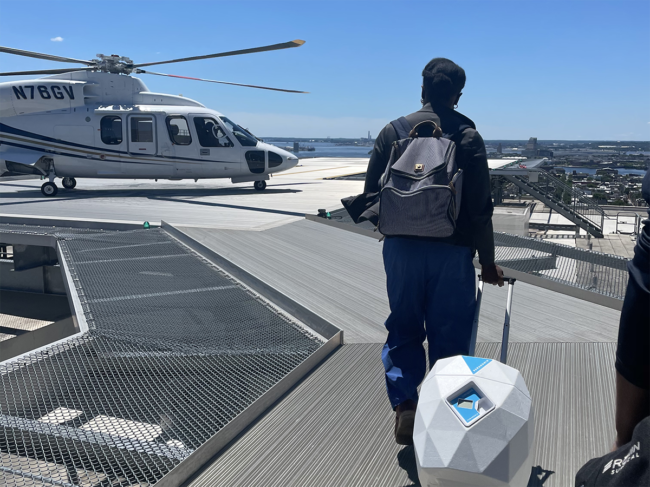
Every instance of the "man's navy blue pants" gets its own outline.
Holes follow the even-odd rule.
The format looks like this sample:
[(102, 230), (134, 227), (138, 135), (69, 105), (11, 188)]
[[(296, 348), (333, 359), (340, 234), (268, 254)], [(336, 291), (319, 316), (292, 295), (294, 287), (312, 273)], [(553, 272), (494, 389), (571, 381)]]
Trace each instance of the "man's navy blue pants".
[(470, 248), (426, 240), (395, 237), (389, 237), (384, 240), (383, 254), (390, 310), (390, 314), (385, 324), (389, 334), (382, 353), (388, 395), (393, 408), (409, 399), (417, 402), (418, 396), (417, 389), (426, 375), (426, 358), (423, 344), (426, 338), (428, 342), (429, 361), (431, 368), (439, 358), (463, 354), (468, 355), (476, 301), (475, 287), (476, 277)]

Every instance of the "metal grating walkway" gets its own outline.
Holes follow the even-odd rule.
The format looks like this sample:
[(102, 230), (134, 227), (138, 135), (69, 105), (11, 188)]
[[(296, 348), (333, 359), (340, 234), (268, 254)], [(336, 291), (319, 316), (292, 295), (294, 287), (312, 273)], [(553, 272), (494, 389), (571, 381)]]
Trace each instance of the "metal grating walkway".
[[(123, 232), (70, 232), (33, 228), (26, 231), (34, 235), (55, 235), (80, 301), (88, 331), (15, 360), (0, 363), (1, 394), (0, 399), (0, 480), (6, 485), (120, 486), (154, 484), (323, 346), (324, 340), (161, 230), (143, 230)], [(0, 233), (22, 231), (2, 225)]]

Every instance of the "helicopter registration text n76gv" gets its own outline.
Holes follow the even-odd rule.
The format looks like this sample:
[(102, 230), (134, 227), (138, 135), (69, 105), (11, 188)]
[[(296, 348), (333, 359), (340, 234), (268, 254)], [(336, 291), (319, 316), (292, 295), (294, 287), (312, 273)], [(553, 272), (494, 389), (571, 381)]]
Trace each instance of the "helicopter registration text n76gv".
[[(0, 175), (6, 172), (41, 175), (49, 180), (40, 188), (45, 196), (57, 195), (56, 178), (63, 178), (62, 185), (69, 190), (75, 187), (77, 178), (184, 179), (229, 178), (233, 183), (254, 182), (255, 189), (263, 190), (270, 175), (296, 166), (299, 160), (294, 154), (265, 143), (224, 115), (196, 101), (180, 96), (150, 92), (139, 78), (131, 76), (131, 72), (156, 74), (139, 69), (127, 58), (101, 56), (101, 60), (86, 61), (89, 67), (69, 70), (49, 70), (57, 74), (40, 79), (0, 83)], [(0, 52), (6, 52), (34, 57), (47, 56), (8, 48), (0, 48)], [(224, 55), (247, 54), (244, 50)], [(259, 86), (243, 85), (256, 88), (271, 89)], [(220, 57), (223, 53), (204, 57)]]

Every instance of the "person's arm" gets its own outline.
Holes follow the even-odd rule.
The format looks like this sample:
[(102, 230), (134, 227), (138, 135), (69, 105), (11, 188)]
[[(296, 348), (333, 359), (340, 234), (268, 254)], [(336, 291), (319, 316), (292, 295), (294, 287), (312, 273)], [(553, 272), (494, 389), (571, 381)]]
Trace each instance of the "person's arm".
[(503, 285), (503, 273), (499, 267), (495, 265), (495, 253), (492, 220), (493, 206), (491, 196), (491, 190), (490, 177), (485, 146), (483, 139), (475, 129), (465, 129), (460, 145), (461, 156), (463, 160), (464, 175), (463, 180), (463, 197), (462, 204), (466, 210), (472, 230), (475, 248), (478, 252), (484, 281), (491, 284)]
[(396, 133), (392, 125), (388, 124), (380, 133), (377, 138), (374, 147), (368, 166), (364, 188), (364, 193), (375, 193), (379, 191), (379, 180), (384, 172), (389, 160), (393, 140), (396, 140)]
[(479, 261), (482, 266), (489, 266), (494, 264), (494, 241), (492, 223), (493, 203), (492, 205), (490, 178), (485, 145), (479, 133), (473, 129), (465, 129), (460, 145), (462, 153), (464, 173), (463, 182), (463, 199), (462, 204), (465, 208), (471, 225), (475, 246), (479, 254)]

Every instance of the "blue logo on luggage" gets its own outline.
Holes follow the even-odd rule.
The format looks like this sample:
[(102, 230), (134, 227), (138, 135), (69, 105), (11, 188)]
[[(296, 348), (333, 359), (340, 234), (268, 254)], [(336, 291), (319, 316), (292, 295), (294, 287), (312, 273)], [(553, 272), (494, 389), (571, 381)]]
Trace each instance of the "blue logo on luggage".
[(483, 368), (490, 363), (493, 359), (488, 359), (477, 357), (465, 356), (461, 356), (469, 368), (472, 373), (474, 374)]

